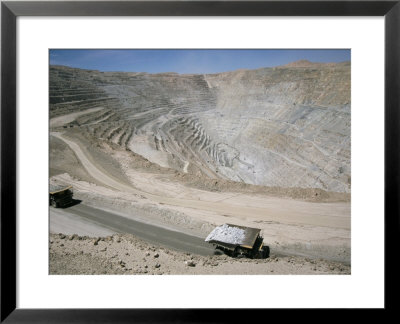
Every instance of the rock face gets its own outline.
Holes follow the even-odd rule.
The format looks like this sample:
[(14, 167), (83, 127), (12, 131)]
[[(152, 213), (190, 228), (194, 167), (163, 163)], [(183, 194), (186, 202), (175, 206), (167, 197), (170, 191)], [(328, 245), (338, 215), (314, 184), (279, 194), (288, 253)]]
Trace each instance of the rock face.
[(182, 75), (174, 73), (153, 74), (91, 71), (58, 66), (50, 66), (50, 117), (71, 116), (61, 128), (78, 127), (85, 135), (114, 143), (134, 152), (159, 165), (190, 173), (201, 173), (213, 178), (220, 178), (260, 185), (282, 187), (320, 188), (328, 191), (351, 192), (350, 149), (351, 112), (350, 107), (350, 63), (318, 64), (302, 61), (286, 66), (253, 70), (244, 70), (208, 75)]

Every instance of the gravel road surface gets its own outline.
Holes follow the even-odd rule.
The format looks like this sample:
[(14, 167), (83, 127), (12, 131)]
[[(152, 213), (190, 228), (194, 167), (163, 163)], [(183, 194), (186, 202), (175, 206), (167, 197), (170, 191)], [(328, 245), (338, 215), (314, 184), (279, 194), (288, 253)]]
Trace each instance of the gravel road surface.
[[(168, 229), (137, 221), (106, 211), (88, 206), (84, 204), (78, 204), (62, 210), (64, 221), (68, 221), (71, 229), (73, 226), (72, 222), (76, 222), (79, 230), (81, 222), (90, 222), (109, 230), (115, 232), (132, 234), (151, 243), (168, 247), (175, 250), (198, 254), (199, 255), (213, 255), (215, 250), (211, 245), (207, 243), (201, 238), (174, 231)], [(60, 213), (59, 209), (50, 208), (50, 224), (54, 223), (57, 217)]]

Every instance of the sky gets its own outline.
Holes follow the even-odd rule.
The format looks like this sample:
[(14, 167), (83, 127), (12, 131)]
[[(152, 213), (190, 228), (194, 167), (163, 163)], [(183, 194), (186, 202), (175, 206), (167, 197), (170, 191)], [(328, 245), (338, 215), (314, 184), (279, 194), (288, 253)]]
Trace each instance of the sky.
[(185, 74), (194, 73), (214, 73), (230, 71), (241, 69), (253, 69), (278, 66), (305, 59), (310, 61), (322, 63), (350, 61), (350, 50), (334, 49), (303, 50), (261, 49), (203, 49), (170, 49), (166, 50), (138, 49), (50, 49), (50, 65), (63, 65), (71, 67), (104, 71), (139, 72), (155, 73), (174, 72)]

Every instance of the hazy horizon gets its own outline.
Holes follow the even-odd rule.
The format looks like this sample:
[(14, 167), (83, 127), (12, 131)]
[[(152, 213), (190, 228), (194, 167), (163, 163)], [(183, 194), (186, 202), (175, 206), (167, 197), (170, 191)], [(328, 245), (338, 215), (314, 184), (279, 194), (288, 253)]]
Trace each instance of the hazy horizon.
[(49, 49), (49, 56), (50, 65), (61, 65), (70, 67), (108, 72), (135, 72), (160, 73), (173, 72), (183, 74), (208, 74), (226, 72), (241, 69), (255, 69), (279, 66), (301, 60), (306, 60), (317, 63), (337, 63), (351, 60), (351, 51), (344, 49), (308, 49), (304, 50), (282, 49), (193, 49), (111, 49)]

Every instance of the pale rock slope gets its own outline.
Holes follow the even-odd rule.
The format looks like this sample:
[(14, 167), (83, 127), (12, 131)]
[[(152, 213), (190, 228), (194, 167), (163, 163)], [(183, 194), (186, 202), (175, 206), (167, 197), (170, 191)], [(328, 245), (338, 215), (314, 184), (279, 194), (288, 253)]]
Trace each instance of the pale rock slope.
[(84, 136), (110, 142), (141, 155), (153, 163), (187, 173), (200, 174), (216, 179), (220, 178), (264, 186), (314, 188), (338, 192), (351, 192), (351, 140), (350, 63), (318, 64), (305, 61), (299, 61), (286, 66), (203, 75), (182, 75), (174, 73), (153, 74), (141, 73), (105, 72), (77, 69), (60, 66), (50, 66), (50, 118), (54, 120), (52, 130), (79, 128)]

